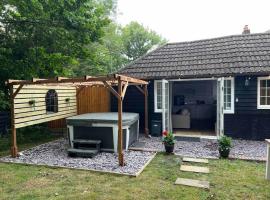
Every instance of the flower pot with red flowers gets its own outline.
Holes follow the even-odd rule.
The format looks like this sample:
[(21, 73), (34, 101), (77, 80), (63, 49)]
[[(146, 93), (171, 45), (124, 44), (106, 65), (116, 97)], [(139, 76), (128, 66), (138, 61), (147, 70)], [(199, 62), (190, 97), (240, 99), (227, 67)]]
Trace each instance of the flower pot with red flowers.
[(166, 153), (173, 153), (174, 150), (175, 138), (172, 132), (164, 131), (163, 132), (163, 136), (162, 140), (165, 148)]

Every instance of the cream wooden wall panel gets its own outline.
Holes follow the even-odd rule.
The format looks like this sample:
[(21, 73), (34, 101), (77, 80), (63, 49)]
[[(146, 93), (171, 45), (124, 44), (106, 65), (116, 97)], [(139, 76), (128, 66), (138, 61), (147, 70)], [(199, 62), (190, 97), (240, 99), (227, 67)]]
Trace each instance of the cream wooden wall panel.
[[(53, 86), (45, 85), (24, 85), (22, 89), (36, 89), (38, 90), (47, 89), (47, 90), (52, 89), (59, 90), (57, 89), (62, 90), (74, 90), (75, 88), (76, 87), (68, 86), (61, 86), (51, 85)], [(13, 88), (16, 89), (20, 86), (18, 85), (14, 85)]]
[[(32, 111), (28, 112), (20, 113), (16, 114), (15, 112), (15, 118), (17, 121), (17, 118), (24, 118), (39, 115), (37, 116), (44, 115), (51, 115), (55, 114), (55, 113), (51, 114), (53, 113), (47, 113), (45, 109), (41, 110), (37, 110), (30, 112)], [(68, 106), (59, 108), (59, 112), (56, 112), (59, 113), (64, 111), (68, 111), (72, 110), (73, 111), (77, 109), (76, 105), (74, 106)]]
[(67, 110), (69, 109), (61, 111), (55, 113), (51, 113), (47, 114), (47, 113), (42, 114), (33, 116), (30, 116), (22, 118), (15, 119), (15, 124), (21, 123), (24, 122), (38, 120), (44, 118), (51, 118), (55, 116), (68, 114), (75, 111), (73, 110), (75, 109)]
[[(16, 108), (15, 113), (16, 113), (18, 109), (27, 108), (33, 108), (29, 105), (28, 101), (29, 102), (29, 99), (27, 102), (23, 103), (20, 103), (14, 104), (14, 108)], [(35, 104), (35, 108), (44, 107), (45, 110), (45, 101), (41, 101), (43, 102), (36, 102)], [(58, 99), (58, 105), (62, 105), (62, 104), (66, 105), (67, 104), (65, 100), (61, 100), (60, 102)], [(71, 99), (69, 103), (71, 104), (72, 103), (76, 103), (76, 100), (73, 99), (72, 101)]]
[[(47, 89), (21, 89), (20, 92), (20, 94), (43, 94), (47, 92), (49, 90)], [(57, 93), (61, 92), (62, 94), (69, 93), (74, 93), (74, 90), (70, 90), (69, 88), (69, 90), (63, 89), (64, 90), (57, 89), (56, 91)]]
[[(16, 99), (23, 99), (28, 98), (26, 99), (33, 98), (45, 98), (46, 94), (47, 91), (44, 91), (45, 93), (41, 94), (27, 94), (23, 93), (23, 94), (21, 93), (17, 94)], [(58, 96), (58, 98), (60, 97), (64, 97), (69, 98), (67, 97), (72, 97), (76, 96), (76, 92), (72, 92), (74, 91), (67, 93), (62, 93), (62, 91), (58, 91), (60, 92), (57, 92)]]
[[(77, 114), (77, 106), (76, 91), (76, 87), (56, 86), (32, 85), (24, 85), (16, 96), (14, 100), (14, 109), (15, 117), (14, 121), (15, 125), (15, 128), (19, 128), (27, 126), (41, 123), (73, 116)], [(47, 92), (52, 89), (56, 90), (58, 98), (58, 112), (53, 113), (53, 112), (48, 113), (46, 110), (46, 101), (45, 99)], [(35, 100), (35, 105), (29, 105), (29, 100)], [(13, 91), (15, 91), (20, 86), (14, 86)], [(65, 102), (67, 98), (69, 98), (69, 102)]]
[[(35, 100), (35, 102), (45, 102), (45, 96), (43, 97), (34, 97), (21, 99), (20, 97), (19, 99), (15, 98), (14, 101), (15, 104), (20, 103), (26, 103), (28, 104), (30, 100)], [(64, 101), (67, 99), (65, 98), (70, 98), (70, 100), (76, 100), (76, 96), (68, 96), (70, 97), (66, 96), (64, 97), (60, 96), (60, 98), (58, 95), (58, 101)]]
[[(42, 104), (38, 106), (32, 107), (27, 104), (27, 107), (25, 107), (19, 108), (14, 111), (16, 111), (15, 114), (23, 113), (28, 112), (32, 112), (44, 110), (44, 111), (46, 110), (45, 107), (45, 102), (41, 102)], [(76, 105), (76, 102), (72, 102), (68, 103), (65, 102), (61, 104), (58, 104), (58, 108), (66, 108), (67, 106), (72, 107), (76, 107), (77, 103)], [(16, 104), (19, 105), (21, 104)]]
[(61, 115), (53, 116), (45, 118), (42, 118), (38, 120), (26, 122), (15, 124), (15, 128), (19, 128), (28, 126), (41, 123), (48, 122), (54, 120), (60, 119), (73, 116), (77, 114), (77, 112), (70, 112), (72, 113), (68, 113)]

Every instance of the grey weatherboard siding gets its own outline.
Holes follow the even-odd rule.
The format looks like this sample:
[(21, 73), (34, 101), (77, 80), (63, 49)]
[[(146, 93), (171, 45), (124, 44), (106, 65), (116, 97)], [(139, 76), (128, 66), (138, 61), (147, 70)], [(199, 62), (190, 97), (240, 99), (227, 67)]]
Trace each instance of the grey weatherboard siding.
[(238, 102), (235, 102), (235, 114), (224, 114), (224, 130), (225, 134), (237, 138), (249, 139), (258, 140), (263, 140), (266, 138), (270, 138), (270, 109), (257, 109), (257, 76), (250, 76), (250, 82), (249, 86), (245, 86), (245, 82), (246, 76), (236, 76), (235, 79), (235, 98), (238, 98)]

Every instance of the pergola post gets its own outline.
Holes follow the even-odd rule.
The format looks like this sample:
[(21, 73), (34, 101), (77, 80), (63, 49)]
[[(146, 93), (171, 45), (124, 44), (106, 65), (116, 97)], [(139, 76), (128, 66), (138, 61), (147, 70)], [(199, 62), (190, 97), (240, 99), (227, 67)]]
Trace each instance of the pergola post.
[(145, 107), (145, 136), (148, 137), (149, 137), (148, 121), (148, 94), (147, 85), (144, 85), (144, 91)]
[(124, 166), (124, 160), (122, 148), (123, 148), (123, 139), (122, 122), (122, 109), (123, 105), (122, 96), (122, 81), (119, 76), (118, 81), (118, 93), (120, 97), (118, 99), (118, 156), (119, 164), (120, 166)]
[(16, 156), (17, 158), (18, 152), (17, 142), (16, 131), (14, 119), (15, 118), (14, 111), (15, 110), (14, 107), (14, 97), (16, 94), (17, 93), (13, 93), (13, 86), (11, 86), (10, 89), (10, 95), (11, 111), (11, 125), (12, 141), (11, 152), (11, 156), (15, 158)]

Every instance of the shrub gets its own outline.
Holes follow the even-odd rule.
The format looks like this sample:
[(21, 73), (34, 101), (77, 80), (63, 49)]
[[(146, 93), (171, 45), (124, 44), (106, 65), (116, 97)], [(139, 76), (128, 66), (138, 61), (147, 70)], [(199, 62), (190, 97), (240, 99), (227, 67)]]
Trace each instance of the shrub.
[(227, 158), (229, 156), (230, 150), (232, 146), (232, 139), (229, 137), (225, 136), (221, 136), (218, 140), (219, 148), (220, 157), (225, 158)]

